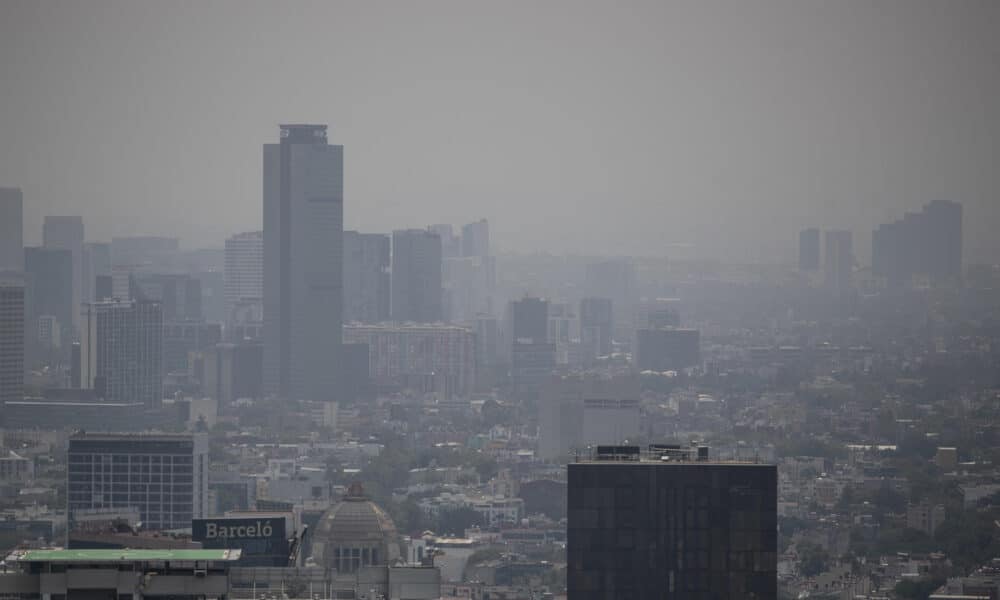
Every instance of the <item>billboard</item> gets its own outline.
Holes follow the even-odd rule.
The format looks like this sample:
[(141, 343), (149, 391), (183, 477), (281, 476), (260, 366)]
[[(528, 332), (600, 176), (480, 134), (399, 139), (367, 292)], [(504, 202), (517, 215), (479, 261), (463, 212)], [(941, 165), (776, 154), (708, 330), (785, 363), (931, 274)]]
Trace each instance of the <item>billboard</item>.
[(289, 547), (285, 518), (280, 516), (256, 517), (222, 517), (192, 520), (192, 540), (201, 542), (205, 549), (242, 549), (242, 556), (239, 563), (244, 566), (288, 566)]

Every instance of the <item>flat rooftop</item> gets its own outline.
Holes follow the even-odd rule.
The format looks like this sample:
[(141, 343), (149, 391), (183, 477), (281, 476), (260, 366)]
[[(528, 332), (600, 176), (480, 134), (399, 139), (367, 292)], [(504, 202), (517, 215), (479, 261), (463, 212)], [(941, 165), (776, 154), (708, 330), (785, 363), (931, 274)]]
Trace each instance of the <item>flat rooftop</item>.
[(62, 563), (127, 562), (177, 561), (237, 561), (241, 554), (241, 550), (215, 549), (170, 550), (130, 549), (94, 549), (82, 550), (50, 549), (48, 550), (36, 550), (16, 551), (7, 556), (7, 562), (58, 562)]

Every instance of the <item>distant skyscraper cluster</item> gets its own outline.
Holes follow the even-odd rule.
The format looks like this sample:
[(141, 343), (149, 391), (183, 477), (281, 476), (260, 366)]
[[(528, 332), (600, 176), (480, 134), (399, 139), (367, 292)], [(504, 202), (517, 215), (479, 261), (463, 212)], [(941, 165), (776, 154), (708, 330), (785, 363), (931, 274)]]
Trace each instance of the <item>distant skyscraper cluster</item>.
[(903, 218), (892, 223), (881, 225), (874, 231), (872, 241), (872, 268), (875, 275), (885, 278), (889, 285), (895, 287), (914, 283), (914, 278), (925, 278), (932, 284), (957, 282), (961, 280), (963, 248), (962, 205), (954, 202), (940, 200), (929, 203), (918, 213), (907, 213)]

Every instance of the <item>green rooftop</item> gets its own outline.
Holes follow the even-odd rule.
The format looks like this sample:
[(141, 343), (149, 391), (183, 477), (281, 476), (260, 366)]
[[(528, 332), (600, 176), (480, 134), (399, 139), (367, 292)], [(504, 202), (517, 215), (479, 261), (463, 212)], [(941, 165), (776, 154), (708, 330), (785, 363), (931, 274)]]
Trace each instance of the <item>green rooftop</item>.
[(133, 562), (156, 561), (237, 561), (242, 553), (238, 550), (214, 549), (174, 550), (125, 549), (103, 549), (79, 550), (53, 549), (55, 550), (36, 550), (16, 551), (8, 556), (7, 560), (11, 562)]

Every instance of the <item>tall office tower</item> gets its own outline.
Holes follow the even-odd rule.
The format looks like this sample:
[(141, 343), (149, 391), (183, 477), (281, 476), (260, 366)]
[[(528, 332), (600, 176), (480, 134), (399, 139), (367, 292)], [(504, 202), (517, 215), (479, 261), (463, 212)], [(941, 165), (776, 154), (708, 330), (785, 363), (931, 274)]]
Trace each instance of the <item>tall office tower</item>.
[(215, 322), (193, 321), (165, 321), (163, 326), (162, 355), (164, 374), (179, 373), (189, 373), (192, 353), (200, 352), (213, 347), (222, 341), (222, 330), (221, 323)]
[(777, 471), (774, 465), (710, 461), (703, 446), (695, 457), (673, 446), (651, 446), (644, 454), (639, 447), (601, 445), (593, 455), (568, 465), (567, 583), (569, 599), (584, 600), (613, 598), (658, 599), (772, 600), (777, 597)]
[(429, 323), (441, 321), (443, 317), (442, 304), (442, 258), (441, 239), (439, 235), (425, 230), (398, 230), (393, 232), (391, 296), (392, 297), (391, 316), (395, 322), (418, 322)]
[(469, 257), (488, 257), (490, 254), (490, 241), (488, 220), (484, 219), (463, 226), (461, 239), (462, 249), (462, 256)]
[(885, 278), (888, 284), (893, 287), (915, 283), (914, 278), (926, 278), (928, 283), (939, 285), (959, 283), (962, 276), (962, 204), (941, 200), (928, 203), (920, 213), (907, 213), (903, 219), (880, 226), (872, 235), (873, 252), (872, 265), (874, 274)]
[(581, 300), (580, 313), (581, 340), (585, 346), (595, 356), (606, 356), (611, 354), (612, 350), (613, 318), (613, 305), (611, 298), (588, 297)]
[(0, 188), (0, 271), (24, 271), (23, 246), (23, 199), (21, 190), (17, 188)]
[(58, 249), (69, 250), (72, 255), (72, 327), (73, 334), (77, 332), (79, 325), (79, 317), (78, 308), (82, 300), (83, 280), (82, 261), (84, 238), (84, 227), (82, 217), (78, 216), (46, 216), (43, 225), (43, 247), (50, 249)]
[(938, 200), (927, 204), (923, 210), (928, 222), (928, 235), (925, 239), (927, 258), (927, 271), (932, 281), (951, 283), (960, 281), (962, 275), (963, 253), (963, 209), (960, 203)]
[(700, 331), (693, 329), (661, 328), (663, 329), (641, 329), (636, 331), (635, 368), (640, 371), (676, 371), (698, 365), (700, 361)]
[(0, 408), (5, 401), (21, 400), (23, 395), (24, 355), (25, 349), (25, 288), (22, 274), (18, 272), (0, 272)]
[(98, 242), (87, 242), (83, 244), (81, 275), (82, 281), (81, 302), (92, 302), (106, 299), (97, 295), (97, 285), (96, 281), (98, 277), (111, 275), (111, 253), (110, 244)]
[(263, 145), (264, 259), (264, 383), (266, 392), (288, 399), (323, 401), (337, 400), (342, 341), (343, 201), (343, 146), (328, 144), (326, 125), (281, 125), (279, 143)]
[(44, 348), (37, 336), (39, 320), (45, 317), (54, 317), (60, 330), (59, 339), (68, 344), (73, 341), (73, 275), (72, 254), (70, 250), (29, 247), (24, 249), (26, 296), (26, 312), (27, 320), (26, 339), (27, 355), (30, 362), (66, 357), (58, 353), (43, 352)]
[(218, 401), (220, 407), (225, 407), (242, 398), (258, 399), (262, 394), (262, 382), (261, 373), (263, 361), (263, 349), (260, 343), (251, 341), (238, 343), (220, 343), (205, 352), (204, 373), (202, 380), (202, 394)]
[(819, 270), (821, 253), (820, 246), (820, 229), (810, 228), (801, 231), (799, 235), (799, 270), (806, 271), (814, 271)]
[(200, 281), (192, 276), (185, 274), (133, 273), (130, 282), (130, 299), (160, 303), (164, 321), (202, 321), (202, 297)]
[(377, 323), (390, 320), (390, 289), (391, 281), (390, 268), (391, 262), (390, 239), (388, 235), (380, 234), (366, 234), (353, 231), (344, 231), (344, 271), (343, 275), (344, 295), (344, 322)]
[(620, 444), (628, 440), (635, 440), (640, 432), (640, 387), (638, 378), (633, 375), (620, 375), (611, 377), (588, 374), (587, 375), (553, 376), (543, 386), (539, 402), (539, 421), (538, 452), (541, 459), (552, 460), (569, 455), (572, 451), (600, 444)]
[(208, 517), (208, 479), (209, 465), (207, 436), (203, 434), (145, 434), (77, 433), (70, 436), (68, 448), (68, 505), (67, 517), (72, 525), (78, 511), (101, 509), (138, 509), (145, 530), (190, 529), (192, 519)]
[(428, 231), (436, 234), (441, 238), (442, 259), (456, 258), (462, 256), (462, 248), (461, 239), (454, 234), (454, 230), (452, 224), (436, 224), (428, 226)]
[(526, 297), (519, 300), (510, 302), (508, 311), (509, 317), (509, 328), (511, 332), (510, 339), (512, 343), (543, 343), (548, 341), (548, 324), (549, 302), (541, 298)]
[(845, 230), (825, 231), (824, 274), (824, 280), (827, 287), (835, 293), (843, 294), (849, 291), (851, 287), (851, 280), (854, 258), (852, 244), (852, 232)]
[(588, 296), (611, 298), (614, 315), (614, 328), (613, 335), (615, 339), (625, 342), (631, 341), (634, 332), (631, 325), (634, 318), (634, 305), (638, 298), (634, 269), (630, 259), (615, 259), (586, 265), (584, 293)]
[(163, 319), (160, 304), (152, 302), (114, 300), (84, 304), (81, 309), (80, 382), (82, 388), (95, 390), (96, 394), (108, 402), (123, 403), (140, 403), (148, 407), (158, 407), (162, 400), (162, 385)]
[(225, 240), (224, 271), (225, 309), (228, 320), (236, 308), (246, 303), (257, 304), (262, 303), (263, 295), (264, 269), (263, 265), (264, 247), (262, 230), (237, 234)]

